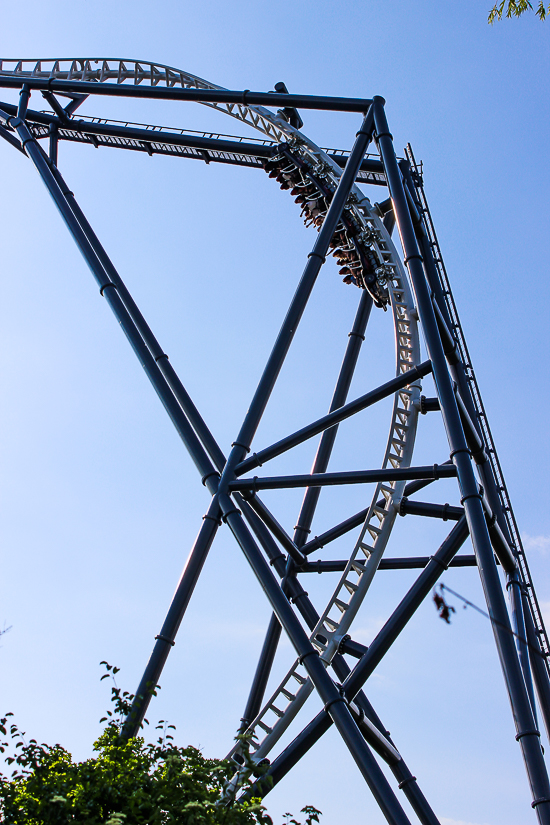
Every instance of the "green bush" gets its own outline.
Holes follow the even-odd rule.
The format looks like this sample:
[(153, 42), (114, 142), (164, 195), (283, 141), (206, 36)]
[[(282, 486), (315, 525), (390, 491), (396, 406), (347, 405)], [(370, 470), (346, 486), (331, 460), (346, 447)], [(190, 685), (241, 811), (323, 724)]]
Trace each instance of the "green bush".
[[(0, 731), (6, 741), (1, 742), (0, 749), (12, 771), (10, 778), (0, 774), (0, 821), (6, 825), (63, 825), (76, 822), (80, 825), (169, 825), (273, 825), (259, 799), (229, 804), (221, 801), (225, 784), (235, 772), (235, 766), (227, 760), (207, 759), (194, 747), (178, 747), (173, 742), (173, 726), (161, 721), (157, 727), (159, 734), (156, 743), (146, 743), (142, 736), (123, 742), (120, 737), (121, 726), (133, 697), (126, 692), (122, 693), (115, 682), (112, 691), (113, 709), (101, 721), (107, 724), (94, 746), (95, 756), (82, 762), (74, 762), (70, 753), (60, 745), (39, 744), (33, 738), (29, 742), (7, 714), (0, 722)], [(319, 811), (307, 805), (303, 810), (306, 825), (319, 821)], [(103, 662), (108, 670), (104, 677), (115, 674), (119, 670)], [(289, 825), (299, 825), (288, 813), (285, 817)]]

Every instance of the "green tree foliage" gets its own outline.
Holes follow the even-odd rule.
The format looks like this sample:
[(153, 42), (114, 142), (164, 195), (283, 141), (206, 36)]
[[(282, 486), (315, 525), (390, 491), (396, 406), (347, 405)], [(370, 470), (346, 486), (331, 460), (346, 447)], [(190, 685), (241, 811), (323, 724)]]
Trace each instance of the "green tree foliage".
[[(207, 759), (194, 747), (177, 747), (173, 741), (173, 726), (161, 721), (157, 727), (159, 733), (156, 743), (147, 744), (141, 736), (123, 742), (120, 737), (121, 726), (133, 697), (113, 684), (112, 691), (113, 708), (101, 721), (105, 723), (104, 730), (94, 745), (95, 756), (82, 762), (74, 762), (70, 753), (59, 744), (51, 746), (27, 740), (7, 713), (0, 721), (0, 729), (3, 739), (0, 749), (12, 771), (9, 777), (0, 774), (0, 822), (6, 825), (135, 825), (253, 825), (273, 825), (259, 799), (229, 804), (222, 800), (223, 790), (235, 769), (228, 760)], [(307, 805), (303, 810), (306, 825), (319, 822), (319, 811)], [(301, 825), (287, 814), (287, 825)], [(117, 672), (117, 668), (107, 666), (107, 676)]]
[[(488, 21), (491, 25), (495, 20), (501, 20), (503, 15), (508, 18), (519, 17), (529, 10), (533, 10), (533, 6), (529, 0), (501, 0), (501, 2), (497, 2), (491, 10), (488, 17)], [(540, 20), (545, 20), (547, 15), (550, 15), (550, 5), (546, 8), (543, 0), (539, 0), (539, 4), (536, 13)]]

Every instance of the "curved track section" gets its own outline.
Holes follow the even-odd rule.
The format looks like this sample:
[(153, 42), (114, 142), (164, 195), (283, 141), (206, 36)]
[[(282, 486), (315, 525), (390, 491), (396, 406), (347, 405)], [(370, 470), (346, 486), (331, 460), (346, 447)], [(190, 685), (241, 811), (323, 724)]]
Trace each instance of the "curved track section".
[[(389, 540), (406, 482), (377, 484), (364, 524), (350, 555), (349, 561), (328, 604), (310, 638), (325, 665), (330, 665), (350, 627), (367, 593)], [(244, 733), (249, 749), (250, 760), (255, 763), (264, 759), (287, 729), (314, 689), (301, 662), (297, 659), (255, 719)], [(412, 457), (417, 423), (420, 394), (420, 381), (397, 392), (394, 401), (391, 427), (382, 467), (409, 467)], [(395, 332), (398, 375), (419, 362), (420, 350), (412, 297), (406, 280), (397, 272), (388, 285)], [(233, 787), (241, 783), (250, 772), (250, 762), (239, 777), (235, 778)], [(239, 765), (241, 748), (239, 744), (229, 754)]]
[[(115, 58), (59, 58), (55, 59), (42, 59), (0, 60), (0, 73), (48, 80), (63, 80), (134, 85), (164, 86), (168, 88), (224, 90), (224, 88), (181, 70), (161, 64)], [(238, 104), (202, 103), (242, 121), (264, 133), (277, 142), (283, 141), (291, 128), (283, 117), (273, 115), (266, 109)]]
[[(396, 373), (400, 374), (420, 363), (420, 347), (414, 302), (406, 273), (385, 227), (366, 196), (354, 185), (331, 243), (345, 282), (369, 291), (376, 306), (391, 309), (396, 353)], [(342, 172), (341, 167), (323, 150), (287, 122), (282, 113), (273, 113), (262, 107), (233, 104), (204, 103), (260, 131), (277, 144), (264, 167), (271, 177), (276, 178), (282, 189), (290, 191), (301, 208), (306, 224), (320, 229)], [(402, 497), (404, 482), (377, 484), (361, 533), (351, 551), (348, 564), (310, 639), (327, 667), (331, 664), (366, 595), (387, 545)], [(0, 73), (35, 78), (134, 84), (165, 85), (169, 87), (216, 89), (222, 88), (176, 68), (140, 61), (90, 58), (74, 59), (0, 61)], [(296, 661), (246, 732), (252, 762), (256, 763), (268, 754), (314, 689), (300, 661)], [(415, 439), (421, 384), (417, 382), (396, 393), (382, 467), (408, 467), (411, 462)], [(239, 770), (232, 784), (237, 788), (248, 769)], [(239, 766), (242, 760), (236, 747), (231, 753)]]

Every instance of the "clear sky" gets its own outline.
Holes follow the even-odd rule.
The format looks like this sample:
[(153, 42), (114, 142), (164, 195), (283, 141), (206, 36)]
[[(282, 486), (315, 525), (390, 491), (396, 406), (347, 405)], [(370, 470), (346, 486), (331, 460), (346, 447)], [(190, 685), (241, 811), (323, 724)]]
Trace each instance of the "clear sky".
[[(118, 57), (155, 61), (181, 68), (228, 88), (268, 91), (281, 79), (295, 92), (365, 97), (382, 94), (398, 150), (409, 141), (424, 164), (426, 189), (456, 300), (541, 601), (550, 617), (550, 525), (547, 472), (548, 348), (549, 25), (531, 16), (487, 26), (488, 2), (330, 2), (305, 0), (253, 5), (206, 0), (202, 4), (58, 0), (49, 4), (32, 1), (4, 8), (0, 51), (5, 58)], [(0, 412), (2, 580), (0, 586), (0, 621), (13, 628), (2, 638), (0, 710), (13, 710), (20, 726), (39, 741), (60, 742), (81, 759), (89, 755), (109, 693), (97, 664), (104, 658), (122, 668), (118, 684), (135, 690), (209, 497), (29, 161), (1, 142), (2, 299), (0, 303)], [(59, 167), (224, 450), (233, 441), (314, 238), (289, 198), (260, 171), (62, 144)], [(488, 621), (471, 610), (458, 610), (450, 628), (440, 621), (428, 600), (368, 683), (368, 694), (444, 825), (514, 825), (536, 821)], [(148, 714), (177, 724), (179, 742), (201, 745), (207, 755), (223, 756), (232, 744), (269, 615), (266, 600), (226, 529), (214, 546), (162, 679), (163, 690)], [(259, 448), (325, 412), (359, 295), (341, 284), (332, 262), (324, 270), (256, 442)], [(326, 825), (384, 821), (347, 752), (332, 730), (266, 801), (274, 817), (310, 802), (323, 811)], [(173, 126), (252, 135), (236, 122), (199, 106), (94, 99), (83, 106), (82, 113)], [(388, 418), (373, 412), (343, 429), (332, 470), (371, 467), (385, 442)], [(390, 376), (393, 348), (389, 319), (374, 311), (351, 398)], [(381, 573), (358, 619), (356, 639), (367, 645), (413, 579), (412, 573)], [(304, 113), (304, 131), (319, 145), (350, 149), (360, 116)], [(393, 550), (419, 555), (433, 554), (447, 527), (406, 518), (397, 524)], [(315, 533), (362, 507), (370, 493), (358, 490), (323, 495)], [(446, 460), (444, 439), (423, 419), (416, 462)], [(483, 598), (475, 569), (449, 571), (443, 582), (481, 606)], [(293, 528), (301, 492), (265, 497), (289, 530)], [(276, 467), (308, 472), (314, 444)], [(427, 498), (458, 503), (452, 484), (443, 485)], [(292, 660), (292, 649), (284, 642), (275, 672), (280, 675)], [(320, 604), (334, 582), (306, 584)], [(334, 544), (334, 559), (348, 552), (350, 541)], [(313, 698), (305, 709), (304, 725), (319, 707)]]

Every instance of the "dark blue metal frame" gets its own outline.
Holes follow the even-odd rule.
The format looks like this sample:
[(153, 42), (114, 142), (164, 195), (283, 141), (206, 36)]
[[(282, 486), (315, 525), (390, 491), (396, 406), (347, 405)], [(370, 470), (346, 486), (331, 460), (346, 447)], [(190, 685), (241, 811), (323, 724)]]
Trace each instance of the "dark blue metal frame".
[[(141, 681), (122, 735), (128, 737), (137, 733), (220, 524), (227, 523), (270, 602), (273, 612), (242, 721), (243, 730), (261, 706), (282, 628), (286, 632), (325, 707), (273, 763), (247, 794), (267, 793), (334, 723), (389, 823), (404, 825), (410, 822), (372, 752), (376, 752), (389, 767), (422, 824), (437, 825), (438, 820), (361, 688), (448, 566), (478, 566), (512, 710), (539, 823), (550, 823), (550, 787), (537, 727), (533, 677), (544, 723), (550, 731), (550, 684), (532, 611), (507, 525), (466, 374), (457, 349), (409, 164), (396, 158), (385, 115), (383, 99), (353, 100), (284, 94), (157, 88), (72, 81), (1, 77), (0, 85), (21, 89), (19, 106), (4, 105), (0, 136), (31, 159), (171, 419), (212, 498)], [(363, 113), (364, 119), (242, 427), (226, 459), (136, 305), (57, 168), (59, 129), (72, 122), (72, 114), (89, 94), (279, 105), (290, 112), (299, 107)], [(368, 146), (374, 137), (382, 160), (370, 166), (384, 172), (391, 198), (384, 207), (386, 225), (398, 227), (430, 359), (351, 403), (346, 400), (372, 306), (370, 294), (363, 292), (328, 414), (276, 443), (247, 457), (258, 426), (329, 248)], [(298, 578), (301, 573), (343, 569), (345, 562), (308, 562), (308, 555), (362, 523), (367, 511), (362, 511), (317, 537), (307, 540), (322, 486), (408, 479), (400, 513), (457, 521), (447, 538), (431, 558), (383, 559), (379, 569), (424, 568), (368, 649), (345, 636), (332, 665), (338, 682), (330, 676), (302, 624), (313, 629), (320, 618)], [(451, 459), (437, 466), (334, 473), (326, 472), (340, 422), (430, 373), (434, 376), (437, 399), (424, 399), (424, 412), (440, 410), (447, 434)], [(319, 433), (322, 437), (310, 475), (242, 478), (244, 474)], [(297, 487), (307, 488), (293, 537), (289, 535), (257, 496), (258, 490)], [(437, 479), (457, 477), (462, 507), (410, 501), (409, 497)], [(53, 116), (27, 110), (31, 89), (39, 89), (53, 108)], [(195, 148), (228, 149), (263, 156), (258, 147), (198, 140)], [(495, 555), (506, 573), (511, 596), (513, 628), (507, 611)], [(30, 126), (40, 123), (48, 127), (49, 156), (44, 152)], [(469, 534), (476, 556), (456, 556)], [(63, 107), (54, 93), (68, 94), (71, 101)], [(351, 670), (344, 653), (358, 660)], [(483, 486), (476, 481), (475, 464)]]

